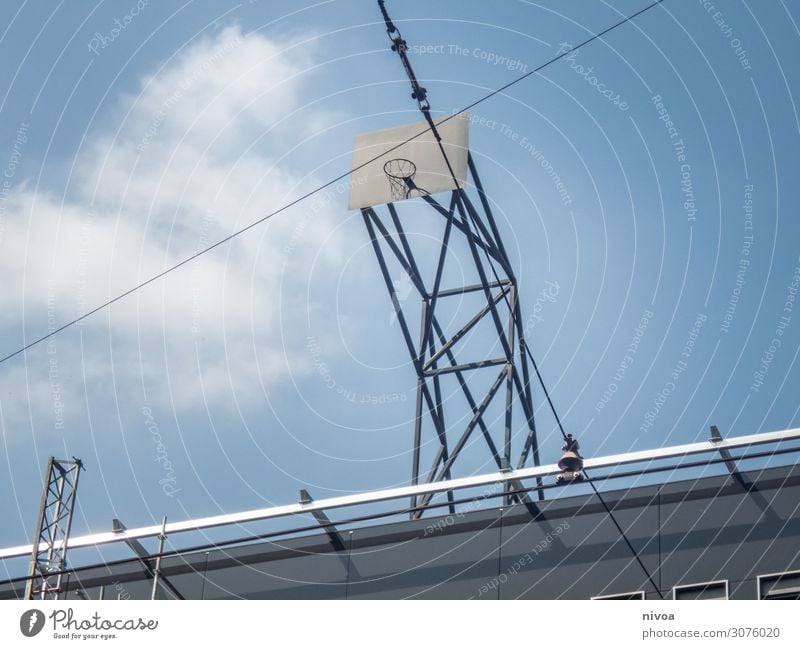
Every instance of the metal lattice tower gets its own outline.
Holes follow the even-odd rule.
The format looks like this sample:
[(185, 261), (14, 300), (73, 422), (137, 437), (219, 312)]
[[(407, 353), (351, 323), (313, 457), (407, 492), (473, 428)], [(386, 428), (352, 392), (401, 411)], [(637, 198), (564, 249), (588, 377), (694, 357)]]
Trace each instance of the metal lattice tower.
[[(407, 55), (408, 46), (389, 16), (383, 0), (377, 0), (394, 50), (399, 56), (411, 84), (412, 93), (435, 141), (453, 187), (447, 202), (440, 202), (423, 187), (415, 185), (415, 168), (407, 169), (408, 165), (387, 163), (385, 171), (392, 186), (392, 201), (380, 206), (362, 207), (361, 212), (417, 376), (417, 388), (411, 481), (413, 485), (451, 479), (453, 466), (474, 434), (482, 436), (495, 465), (502, 471), (523, 467), (530, 458), (535, 465), (540, 465), (529, 367), (517, 282), (472, 156), (468, 154), (466, 182), (460, 182), (443, 143), (439, 127), (433, 120), (426, 91), (417, 80)], [(418, 196), (444, 224), (434, 276), (425, 279), (420, 267), (421, 251), (416, 258), (395, 202)], [(393, 282), (387, 257), (398, 262), (421, 298), (420, 337), (414, 338), (406, 312)], [(437, 315), (448, 300), (479, 297), (475, 311), (453, 332), (445, 333), (446, 319)], [(443, 395), (462, 393), (469, 408), (466, 427), (447, 421)], [(443, 287), (444, 268), (453, 256), (477, 282), (465, 286)], [(490, 321), (491, 353), (487, 353), (484, 336), (479, 346), (470, 334), (484, 322)], [(432, 494), (411, 498), (412, 518), (419, 518), (432, 499)], [(524, 420), (524, 439), (519, 450), (512, 451), (515, 427), (514, 415)], [(437, 448), (429, 468), (423, 473), (420, 456), (431, 440)], [(507, 503), (514, 499), (532, 504), (521, 485), (509, 480), (508, 489), (521, 491), (521, 495), (505, 498)], [(480, 371), (494, 377), (487, 390), (474, 378)], [(502, 414), (490, 418), (486, 411), (502, 398)], [(398, 183), (405, 181), (408, 190), (398, 192)], [(453, 512), (453, 493), (446, 494)], [(446, 388), (444, 381), (451, 381), (451, 389)]]
[(76, 458), (66, 461), (49, 457), (44, 478), (43, 493), (33, 541), (33, 547), (26, 586), (25, 599), (58, 599), (61, 591), (62, 572), (66, 565), (67, 543), (70, 532), (80, 472), (83, 467), (81, 460)]
[[(470, 157), (469, 172), (478, 197), (479, 210), (463, 187), (452, 191), (447, 206), (422, 192), (421, 198), (444, 223), (435, 275), (427, 280), (422, 274), (396, 205), (389, 202), (383, 215), (374, 207), (363, 208), (361, 212), (417, 376), (417, 390), (412, 463), (412, 484), (450, 479), (453, 465), (473, 434), (481, 434), (498, 469), (523, 468), (530, 457), (537, 466), (539, 459), (531, 385), (531, 374), (524, 347), (525, 341), (516, 281), (474, 164)], [(455, 238), (466, 241), (469, 252), (467, 263), (471, 263), (480, 281), (472, 285), (443, 288), (442, 283), (447, 257), (455, 254)], [(421, 320), (419, 336), (415, 337), (393, 279), (387, 256), (398, 262), (421, 298)], [(469, 293), (480, 297), (477, 311), (449, 336), (437, 312), (447, 300), (459, 299)], [(442, 396), (460, 391), (470, 408), (468, 424), (457, 432), (447, 420)], [(486, 343), (470, 348), (468, 337), (478, 324), (489, 320), (500, 352), (486, 359)], [(526, 434), (520, 450), (512, 456), (512, 432), (515, 403), (524, 419)], [(438, 442), (438, 449), (427, 472), (421, 465), (421, 449), (427, 445), (426, 432), (430, 429)], [(502, 436), (492, 432), (499, 427), (485, 415), (493, 401), (501, 399), (503, 404)], [(486, 392), (476, 393), (472, 373), (490, 373), (495, 378)], [(418, 517), (430, 502), (431, 495), (411, 500), (411, 508), (417, 508), (412, 517)], [(485, 259), (488, 254), (498, 268), (489, 271)]]

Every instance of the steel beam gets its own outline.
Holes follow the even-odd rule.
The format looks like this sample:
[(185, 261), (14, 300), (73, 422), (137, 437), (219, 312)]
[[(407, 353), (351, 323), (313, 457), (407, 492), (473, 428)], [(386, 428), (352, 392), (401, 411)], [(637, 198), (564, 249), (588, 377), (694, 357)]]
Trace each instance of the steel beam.
[[(481, 284), (468, 285), (470, 286), (458, 287), (439, 291), (439, 297), (459, 295), (474, 292), (482, 291), (485, 287)], [(500, 282), (494, 281), (491, 282), (487, 285), (491, 288), (507, 287), (512, 284), (510, 280), (501, 280)]]
[(424, 372), (424, 376), (428, 377), (432, 377), (456, 372), (460, 372), (504, 364), (508, 363), (506, 358), (496, 358), (492, 359), (461, 364), (456, 366), (447, 366), (428, 370)]
[[(448, 340), (439, 347), (437, 351), (432, 353), (428, 360), (422, 367), (426, 370), (468, 333), (490, 310), (489, 304), (483, 307), (457, 332)], [(493, 299), (495, 304), (500, 301), (507, 292), (513, 289), (504, 287)]]
[[(507, 483), (513, 480), (519, 482), (556, 475), (561, 472), (557, 465), (550, 464), (508, 471), (502, 471), (432, 483), (408, 486), (317, 500), (307, 504), (296, 503), (280, 506), (201, 518), (167, 524), (163, 529), (165, 534), (173, 534), (310, 513), (316, 511), (350, 507), (463, 489)], [(585, 469), (599, 469), (639, 463), (649, 464), (655, 461), (707, 453), (716, 454), (721, 448), (731, 449), (800, 439), (800, 428), (730, 438), (717, 442), (706, 441), (589, 459), (584, 460)], [(162, 533), (162, 525), (152, 525), (123, 531), (119, 533), (109, 532), (69, 537), (68, 548), (91, 547), (133, 539), (156, 537)], [(27, 556), (33, 551), (31, 544), (0, 549), (0, 559)]]

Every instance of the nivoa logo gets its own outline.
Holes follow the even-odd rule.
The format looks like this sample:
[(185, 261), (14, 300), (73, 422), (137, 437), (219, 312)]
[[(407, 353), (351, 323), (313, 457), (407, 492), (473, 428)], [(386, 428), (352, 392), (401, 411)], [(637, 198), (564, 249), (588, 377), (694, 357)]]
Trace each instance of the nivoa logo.
[(32, 637), (37, 635), (43, 629), (45, 622), (45, 616), (42, 612), (35, 609), (31, 609), (24, 612), (20, 619), (20, 630), (23, 635), (27, 637)]

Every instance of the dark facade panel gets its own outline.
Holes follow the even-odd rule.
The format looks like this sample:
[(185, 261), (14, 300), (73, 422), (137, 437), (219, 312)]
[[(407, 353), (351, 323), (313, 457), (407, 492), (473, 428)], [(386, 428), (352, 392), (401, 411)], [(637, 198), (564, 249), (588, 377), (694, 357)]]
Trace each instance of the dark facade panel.
[[(480, 586), (495, 575), (497, 570), (500, 533), (500, 512), (494, 510), (469, 514), (448, 516), (433, 520), (387, 526), (399, 532), (391, 541), (374, 544), (374, 530), (358, 530), (353, 532), (353, 549), (351, 553), (351, 570), (348, 598), (387, 599), (417, 598), (434, 599), (461, 599), (477, 593)], [(409, 527), (416, 532), (412, 535), (407, 534)]]
[[(596, 497), (588, 496), (564, 508), (558, 500), (542, 507), (542, 520), (532, 520), (518, 506), (510, 510), (503, 528), (502, 555), (498, 577), (500, 599), (572, 599), (643, 590), (653, 590), (646, 576)], [(656, 494), (655, 487), (636, 490), (636, 498), (628, 508), (617, 507), (615, 517), (651, 574), (658, 578), (658, 522), (656, 508), (651, 506)]]
[(714, 485), (698, 485), (698, 491), (705, 492), (700, 499), (689, 498), (691, 491), (681, 492), (671, 488), (662, 494), (661, 539), (663, 554), (662, 572), (667, 583), (675, 584), (712, 581), (722, 579), (740, 581), (756, 575), (784, 571), (797, 561), (800, 532), (800, 487), (787, 481), (785, 485), (775, 481), (755, 482), (748, 490), (735, 480), (729, 479)]
[[(595, 495), (580, 495), (537, 502), (532, 506), (519, 505), (341, 531), (336, 535), (319, 534), (168, 557), (162, 563), (164, 577), (187, 599), (393, 598), (512, 599), (583, 599), (616, 596), (644, 591), (647, 600), (660, 597)], [(744, 475), (739, 481), (727, 475), (602, 493), (603, 497), (665, 599), (673, 598), (673, 588), (724, 580), (730, 599), (755, 599), (769, 592), (775, 597), (800, 597), (800, 467), (790, 466)], [(148, 599), (153, 582), (142, 562), (134, 560), (76, 569), (65, 580), (68, 598), (98, 599), (102, 586), (104, 599)], [(0, 599), (22, 598), (24, 582), (0, 583)], [(159, 598), (174, 597), (168, 588), (159, 588)]]
[[(243, 563), (222, 569), (210, 570), (206, 575), (203, 595), (204, 599), (316, 599), (339, 599), (345, 597), (347, 576), (347, 555), (327, 555), (298, 553), (293, 556), (259, 563)], [(172, 581), (179, 588), (194, 575), (185, 575)], [(203, 590), (202, 579), (199, 585)], [(199, 598), (199, 593), (193, 597)]]

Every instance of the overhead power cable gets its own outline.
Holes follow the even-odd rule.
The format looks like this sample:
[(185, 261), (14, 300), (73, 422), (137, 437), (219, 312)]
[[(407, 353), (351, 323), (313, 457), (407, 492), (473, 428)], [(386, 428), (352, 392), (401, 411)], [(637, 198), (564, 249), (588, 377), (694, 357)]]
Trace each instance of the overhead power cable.
[[(249, 224), (127, 290), (113, 298), (69, 321), (0, 358), (0, 365), (72, 326), (84, 320), (176, 270), (296, 205), (345, 178), (382, 157), (432, 130), (429, 126), (413, 136), (359, 165), (347, 172), (343, 173)], [(467, 105), (459, 111), (438, 121), (440, 125), (492, 98), (564, 57), (630, 21), (664, 1), (657, 0), (651, 4), (618, 22), (593, 35), (575, 46), (562, 52), (528, 72), (501, 86)]]
[[(639, 554), (632, 544), (612, 511), (588, 474), (585, 469), (581, 472), (598, 499), (623, 540), (660, 598), (665, 599), (649, 571), (644, 564)], [(564, 440), (570, 441), (544, 382), (542, 376), (526, 339), (522, 339), (524, 348), (534, 368), (535, 372), (548, 404)], [(485, 255), (495, 279), (499, 283), (499, 278), (492, 260), (485, 249)], [(505, 293), (503, 293), (503, 297), (509, 309), (511, 309), (511, 305)], [(475, 222), (475, 218), (470, 214), (471, 221)]]
[[(639, 554), (625, 533), (612, 511), (584, 468), (582, 472), (585, 479), (588, 483), (635, 559), (662, 600), (664, 597), (649, 571), (644, 564)], [(540, 385), (564, 440), (570, 441), (544, 382), (542, 376), (528, 344), (527, 339), (522, 339), (524, 348), (533, 366)], [(495, 279), (499, 283), (499, 278), (492, 260), (487, 251), (483, 250)], [(511, 305), (505, 293), (502, 294), (510, 311)], [(475, 218), (470, 214), (471, 221), (475, 222)]]
[[(385, 6), (385, 0), (377, 0), (385, 22), (387, 32), (393, 44), (391, 49), (397, 52), (403, 64), (412, 87), (412, 97), (417, 100), (420, 110), (425, 117), (436, 140), (454, 186), (459, 189), (460, 184), (437, 130), (436, 125), (431, 118), (431, 109), (426, 90), (420, 86), (407, 55), (407, 45), (400, 32), (389, 16)], [(660, 598), (665, 599), (660, 589), (603, 497), (588, 474), (583, 470), (583, 475), (633, 556)], [(571, 440), (566, 432), (526, 339), (522, 337), (520, 339), (534, 369), (541, 388), (563, 438), (569, 444)], [(599, 37), (618, 26), (627, 22), (664, 1), (658, 0), (652, 4), (586, 41), (582, 45)], [(487, 247), (483, 247), (483, 251), (496, 283), (502, 285), (501, 281)], [(481, 232), (476, 217), (468, 210), (465, 211), (477, 232)], [(515, 311), (510, 302), (507, 293), (503, 291), (502, 296), (512, 317)], [(540, 68), (561, 57), (557, 57), (524, 76), (536, 73)], [(497, 93), (519, 81), (519, 79), (497, 90), (493, 94)], [(505, 256), (504, 248), (499, 244), (500, 253)], [(506, 263), (510, 266), (509, 260), (505, 258)]]

